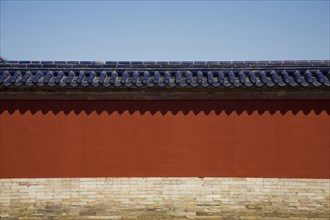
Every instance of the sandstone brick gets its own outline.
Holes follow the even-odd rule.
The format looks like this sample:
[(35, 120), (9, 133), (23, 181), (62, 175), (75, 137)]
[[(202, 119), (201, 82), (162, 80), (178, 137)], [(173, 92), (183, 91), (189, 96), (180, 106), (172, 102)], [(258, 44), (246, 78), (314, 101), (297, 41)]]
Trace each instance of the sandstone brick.
[(0, 200), (1, 214), (2, 218), (40, 219), (45, 218), (70, 219), (167, 219), (171, 218), (182, 219), (222, 219), (234, 218), (247, 219), (268, 219), (272, 218), (287, 219), (301, 219), (306, 217), (325, 218), (329, 216), (330, 190), (330, 180), (315, 179), (249, 178), (162, 178), (157, 177), (153, 178), (64, 178), (42, 179), (1, 179)]

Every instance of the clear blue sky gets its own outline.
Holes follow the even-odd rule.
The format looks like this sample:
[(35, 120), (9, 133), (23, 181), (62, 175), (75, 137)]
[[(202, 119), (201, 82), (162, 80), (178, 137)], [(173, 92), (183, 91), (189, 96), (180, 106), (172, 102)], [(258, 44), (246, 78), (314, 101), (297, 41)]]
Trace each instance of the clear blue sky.
[(212, 61), (225, 60), (271, 60), (330, 59), (330, 28), (329, 19), (330, 9), (329, 0), (292, 1), (141, 1), (29, 1), (1, 0), (1, 55), (10, 60), (97, 60), (101, 61), (112, 60), (118, 61), (135, 60), (144, 61), (175, 60), (208, 60)]

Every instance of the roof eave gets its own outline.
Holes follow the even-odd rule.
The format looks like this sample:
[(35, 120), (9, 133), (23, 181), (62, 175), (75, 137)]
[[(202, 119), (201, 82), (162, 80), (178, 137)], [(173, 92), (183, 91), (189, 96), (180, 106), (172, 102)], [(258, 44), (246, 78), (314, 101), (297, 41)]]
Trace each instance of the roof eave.
[(276, 87), (266, 88), (257, 88), (253, 87), (249, 88), (236, 87), (230, 88), (146, 88), (106, 88), (102, 89), (98, 88), (74, 88), (70, 89), (66, 88), (16, 88), (4, 87), (0, 88), (0, 99), (5, 100), (18, 100), (22, 99), (31, 100), (305, 100), (326, 99), (330, 99), (330, 88), (325, 86), (321, 86), (319, 87), (281, 88)]

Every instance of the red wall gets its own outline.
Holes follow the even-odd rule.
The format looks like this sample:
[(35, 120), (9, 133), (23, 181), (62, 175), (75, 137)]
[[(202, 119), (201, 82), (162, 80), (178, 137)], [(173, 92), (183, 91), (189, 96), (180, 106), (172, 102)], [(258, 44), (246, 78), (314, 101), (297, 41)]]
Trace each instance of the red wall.
[(208, 176), (225, 177), (286, 177), (309, 178), (330, 178), (330, 129), (329, 104), (325, 101), (0, 101), (0, 178), (33, 177), (132, 177), (159, 176), (204, 177)]

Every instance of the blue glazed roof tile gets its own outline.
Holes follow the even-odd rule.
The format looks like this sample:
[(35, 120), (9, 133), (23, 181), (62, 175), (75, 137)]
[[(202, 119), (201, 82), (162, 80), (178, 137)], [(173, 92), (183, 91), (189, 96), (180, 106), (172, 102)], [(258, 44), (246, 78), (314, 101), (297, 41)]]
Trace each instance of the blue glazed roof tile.
[(105, 62), (83, 61), (9, 61), (1, 63), (0, 70), (0, 87), (20, 87), (24, 86), (53, 87), (59, 86), (64, 88), (69, 87), (115, 87), (119, 88), (132, 87), (212, 87), (220, 88), (235, 87), (254, 87), (259, 88), (276, 87), (280, 88), (287, 87), (309, 87), (330, 86), (330, 61), (318, 60), (320, 61), (233, 61), (197, 61), (193, 62), (187, 61), (172, 61), (168, 62), (160, 61), (156, 62), (152, 61), (145, 62), (139, 61), (109, 61)]

